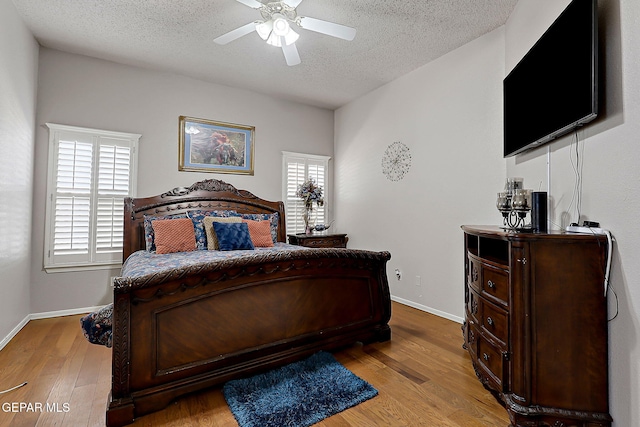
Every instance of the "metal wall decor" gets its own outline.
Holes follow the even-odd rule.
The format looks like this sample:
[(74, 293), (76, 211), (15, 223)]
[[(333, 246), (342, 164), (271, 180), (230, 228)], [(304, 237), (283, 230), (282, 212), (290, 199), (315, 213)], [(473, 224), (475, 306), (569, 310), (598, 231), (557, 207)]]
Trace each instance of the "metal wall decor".
[(389, 145), (386, 149), (382, 158), (382, 171), (388, 180), (393, 181), (398, 181), (404, 178), (404, 176), (408, 173), (411, 166), (411, 155), (409, 147), (401, 142), (397, 141)]

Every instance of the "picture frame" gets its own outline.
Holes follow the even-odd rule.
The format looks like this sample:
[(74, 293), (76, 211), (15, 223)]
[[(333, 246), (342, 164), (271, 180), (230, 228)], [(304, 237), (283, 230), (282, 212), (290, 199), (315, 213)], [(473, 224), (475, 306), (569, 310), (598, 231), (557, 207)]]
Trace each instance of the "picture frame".
[(255, 127), (184, 116), (179, 116), (179, 171), (204, 172), (236, 174), (254, 175), (254, 141)]

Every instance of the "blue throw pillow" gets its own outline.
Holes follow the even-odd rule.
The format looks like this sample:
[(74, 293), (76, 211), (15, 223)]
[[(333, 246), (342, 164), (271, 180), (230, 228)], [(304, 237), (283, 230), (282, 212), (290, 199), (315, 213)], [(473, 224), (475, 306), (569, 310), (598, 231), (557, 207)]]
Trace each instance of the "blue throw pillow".
[(229, 223), (213, 222), (213, 226), (219, 243), (219, 247), (220, 251), (238, 250), (248, 249), (253, 251), (254, 247), (249, 234), (248, 225), (245, 223)]
[(210, 211), (206, 210), (195, 210), (187, 212), (187, 216), (193, 221), (196, 241), (196, 246), (198, 250), (207, 250), (207, 246), (206, 233), (203, 222), (204, 218), (208, 216), (217, 217), (229, 217), (236, 216), (241, 217), (238, 213), (232, 210), (214, 210)]

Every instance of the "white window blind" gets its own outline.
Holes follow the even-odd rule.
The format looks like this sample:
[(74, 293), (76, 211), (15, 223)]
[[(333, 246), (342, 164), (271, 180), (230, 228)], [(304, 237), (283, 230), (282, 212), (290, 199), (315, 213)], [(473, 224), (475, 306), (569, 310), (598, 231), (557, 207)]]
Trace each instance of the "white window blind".
[(134, 196), (136, 171), (136, 152), (140, 135), (81, 128), (52, 124), (47, 124), (50, 131), (49, 169), (44, 262), (47, 271), (113, 267), (122, 261), (124, 197)]
[(328, 200), (327, 190), (328, 188), (328, 163), (331, 157), (288, 152), (283, 152), (283, 200), (285, 204), (286, 228), (288, 234), (304, 233), (304, 222), (303, 218), (304, 204), (302, 200), (296, 194), (299, 185), (309, 178), (314, 179), (315, 183), (323, 188), (324, 206), (318, 207), (314, 204), (314, 210), (311, 218), (313, 223), (318, 224), (327, 224)]

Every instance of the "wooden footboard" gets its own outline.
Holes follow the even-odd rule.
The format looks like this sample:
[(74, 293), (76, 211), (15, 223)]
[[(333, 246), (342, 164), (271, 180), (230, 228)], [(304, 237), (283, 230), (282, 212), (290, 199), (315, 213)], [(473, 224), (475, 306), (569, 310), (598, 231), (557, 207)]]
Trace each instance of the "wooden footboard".
[(115, 280), (114, 301), (112, 390), (107, 413), (107, 426), (118, 426), (130, 423), (137, 417), (163, 408), (179, 396), (293, 361), (321, 350), (330, 350), (357, 342), (385, 341), (390, 338), (391, 305), (386, 270), (389, 253), (341, 249), (308, 249), (266, 262), (241, 262), (202, 274), (192, 274), (162, 283), (134, 283)]

